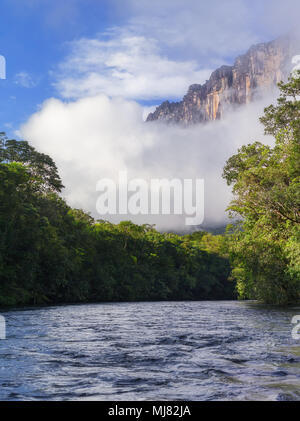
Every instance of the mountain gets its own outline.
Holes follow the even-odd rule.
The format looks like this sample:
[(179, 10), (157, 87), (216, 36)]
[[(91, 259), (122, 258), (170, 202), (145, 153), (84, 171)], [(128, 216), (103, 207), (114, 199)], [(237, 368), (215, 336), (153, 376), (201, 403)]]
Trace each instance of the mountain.
[(291, 60), (294, 48), (293, 43), (289, 37), (282, 37), (273, 41), (252, 46), (247, 53), (238, 57), (233, 66), (223, 66), (213, 72), (209, 80), (204, 85), (196, 84), (191, 85), (188, 90), (182, 101), (173, 103), (166, 101), (161, 104), (154, 112), (148, 115), (147, 121), (161, 120), (173, 123), (181, 123), (186, 125), (220, 119), (228, 106), (236, 106), (249, 103), (263, 90), (267, 90), (273, 87), (280, 81), (286, 78), (291, 68)]

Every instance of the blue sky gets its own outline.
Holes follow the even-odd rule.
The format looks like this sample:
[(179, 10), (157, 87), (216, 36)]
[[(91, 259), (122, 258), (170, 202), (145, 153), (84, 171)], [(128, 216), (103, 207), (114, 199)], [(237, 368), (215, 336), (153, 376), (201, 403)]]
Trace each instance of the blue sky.
[(63, 0), (2, 0), (0, 8), (1, 21), (0, 32), (0, 52), (7, 60), (7, 80), (0, 80), (0, 128), (11, 135), (49, 98), (54, 97), (69, 101), (103, 92), (111, 97), (118, 96), (146, 105), (159, 104), (163, 99), (180, 99), (190, 83), (202, 83), (218, 65), (232, 62), (237, 55), (247, 50), (251, 44), (271, 39), (285, 31), (293, 24), (291, 13), (286, 12), (300, 2), (289, 0), (285, 2), (274, 0), (227, 0), (196, 1), (176, 0)]

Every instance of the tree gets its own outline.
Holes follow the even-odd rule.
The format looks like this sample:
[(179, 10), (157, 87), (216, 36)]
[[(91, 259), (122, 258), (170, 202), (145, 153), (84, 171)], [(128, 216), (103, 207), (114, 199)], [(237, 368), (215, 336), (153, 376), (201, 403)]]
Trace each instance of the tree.
[(268, 302), (276, 304), (294, 302), (300, 300), (300, 279), (298, 267), (300, 250), (299, 234), (300, 224), (300, 72), (296, 76), (290, 77), (288, 83), (279, 83), (281, 93), (276, 106), (272, 105), (265, 109), (265, 114), (260, 120), (264, 124), (266, 134), (272, 134), (275, 138), (275, 146), (271, 148), (258, 142), (244, 146), (233, 156), (228, 160), (224, 168), (223, 176), (229, 185), (233, 185), (234, 199), (228, 208), (231, 213), (239, 216), (243, 219), (232, 236), (231, 254), (234, 267), (233, 276), (237, 279), (239, 292), (242, 297), (258, 298)]
[(61, 192), (63, 186), (55, 163), (48, 155), (37, 152), (36, 150), (25, 141), (17, 141), (13, 139), (8, 139), (3, 131), (0, 134), (0, 163), (19, 162), (23, 164), (26, 167), (33, 178), (32, 180), (37, 189), (44, 192), (48, 191), (57, 192)]

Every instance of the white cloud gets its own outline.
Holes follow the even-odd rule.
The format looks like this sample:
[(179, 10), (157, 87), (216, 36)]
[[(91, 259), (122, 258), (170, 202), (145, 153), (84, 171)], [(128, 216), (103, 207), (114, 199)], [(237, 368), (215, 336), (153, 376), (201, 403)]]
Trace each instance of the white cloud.
[(36, 86), (37, 85), (37, 81), (35, 81), (29, 73), (24, 71), (21, 71), (15, 75), (14, 82), (18, 85), (25, 88), (32, 88)]
[(143, 100), (181, 97), (186, 91), (189, 85), (196, 82), (201, 83), (209, 77), (211, 70), (205, 69), (200, 69), (195, 61), (174, 61), (161, 54), (157, 41), (140, 36), (135, 36), (127, 32), (114, 31), (110, 33), (109, 38), (87, 39), (78, 40), (71, 43), (71, 53), (60, 66), (58, 78), (55, 84), (61, 95), (66, 98), (79, 98), (103, 93), (112, 97), (123, 97), (129, 99)]
[(127, 17), (127, 25), (134, 33), (147, 37), (153, 37), (160, 40), (161, 45), (170, 57), (176, 57), (197, 59), (201, 64), (205, 61), (208, 67), (235, 57), (246, 50), (254, 43), (268, 41), (292, 30), (299, 31), (299, 21), (300, 5), (299, 0), (241, 0), (212, 0), (208, 1), (190, 0), (186, 1), (178, 0), (151, 0), (125, 0), (126, 4), (116, 1), (120, 13)]
[(300, 71), (300, 55), (297, 55), (292, 58), (292, 63), (294, 66), (292, 70), (292, 74), (293, 73), (295, 77), (297, 73), (297, 71)]
[(174, 55), (178, 54), (199, 59), (205, 58), (211, 62), (224, 61), (224, 57), (229, 57), (245, 50), (259, 39), (253, 27), (251, 19), (251, 6), (249, 1), (241, 0), (228, 0), (224, 1), (216, 0), (205, 1), (193, 0), (186, 1), (178, 0), (167, 1), (153, 0), (128, 0), (130, 17), (128, 25), (133, 32), (148, 36), (152, 36), (161, 41), (165, 48), (171, 50)]
[(159, 105), (158, 103), (157, 105), (149, 106), (144, 106), (143, 109), (143, 121), (146, 121), (149, 114), (154, 112)]
[[(55, 99), (51, 99), (44, 103), (40, 111), (33, 115), (21, 130), (21, 135), (39, 150), (48, 154), (56, 161), (65, 186), (64, 196), (71, 205), (90, 211), (98, 218), (95, 208), (97, 196), (96, 187), (97, 180), (108, 177), (117, 180), (119, 170), (127, 170), (129, 178), (142, 178), (148, 181), (152, 178), (193, 178), (204, 178), (206, 191), (205, 225), (217, 225), (225, 222), (225, 209), (231, 197), (230, 190), (221, 176), (223, 166), (228, 157), (235, 153), (240, 145), (257, 140), (267, 140), (263, 135), (263, 128), (258, 122), (258, 116), (262, 114), (263, 108), (270, 100), (254, 103), (230, 114), (224, 120), (208, 124), (184, 128), (156, 123), (144, 123), (142, 118), (143, 108), (135, 102), (118, 99), (110, 99), (105, 94), (68, 103)], [(133, 218), (129, 215), (121, 219), (130, 218), (139, 223), (156, 223), (159, 229), (184, 229), (184, 217), (166, 216), (157, 217), (147, 216)], [(110, 218), (114, 223), (122, 218)]]

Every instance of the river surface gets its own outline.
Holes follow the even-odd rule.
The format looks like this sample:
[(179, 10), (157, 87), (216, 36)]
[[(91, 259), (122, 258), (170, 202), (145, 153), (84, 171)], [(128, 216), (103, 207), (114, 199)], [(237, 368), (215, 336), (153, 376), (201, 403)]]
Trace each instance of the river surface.
[(205, 302), (121, 303), (74, 305), (6, 311), (1, 313), (6, 318), (7, 340), (0, 340), (0, 400), (202, 400), (300, 400), (300, 341), (292, 338), (292, 317), (300, 313), (300, 307), (281, 309), (263, 306), (253, 302), (225, 302)]

